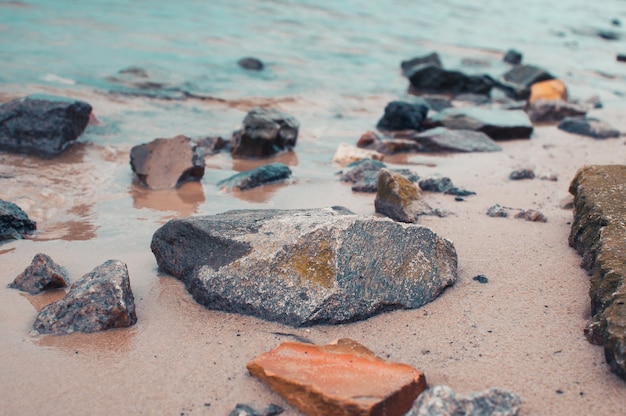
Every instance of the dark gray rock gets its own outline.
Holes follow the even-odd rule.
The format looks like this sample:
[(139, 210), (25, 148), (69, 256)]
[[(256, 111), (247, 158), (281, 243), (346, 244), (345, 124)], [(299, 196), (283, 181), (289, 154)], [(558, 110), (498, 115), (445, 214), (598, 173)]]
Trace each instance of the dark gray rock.
[(41, 334), (53, 334), (57, 335), (78, 332), (90, 333), (115, 328), (129, 327), (135, 324), (137, 320), (135, 309), (134, 298), (130, 285), (127, 267), (124, 263), (118, 260), (109, 260), (96, 268), (71, 285), (67, 294), (63, 299), (48, 305), (41, 310), (32, 327)]
[(585, 115), (587, 111), (586, 107), (580, 105), (575, 103), (568, 102), (561, 100), (552, 100), (538, 99), (527, 107), (526, 111), (530, 119), (534, 123), (551, 123), (560, 121), (565, 118), (569, 117)]
[(463, 197), (461, 196), (466, 196), (475, 195), (475, 192), (462, 189), (455, 187), (452, 182), (450, 178), (446, 177), (431, 177), (419, 181), (419, 185), (420, 189), (424, 191), (441, 193), (453, 195)]
[(522, 219), (533, 222), (547, 222), (547, 219), (544, 214), (537, 210), (531, 209), (523, 209), (515, 215), (515, 218)]
[(462, 93), (454, 97), (453, 103), (458, 106), (462, 107), (463, 106), (467, 106), (472, 105), (476, 106), (487, 105), (491, 103), (491, 98), (487, 95), (471, 93)]
[(410, 139), (411, 135), (410, 130), (408, 136), (400, 136), (400, 138), (395, 138), (397, 133), (388, 132), (392, 137), (387, 136), (382, 138), (374, 132), (368, 131), (361, 136), (357, 142), (357, 147), (364, 149), (373, 150), (377, 152), (390, 155), (398, 153), (410, 153), (420, 151), (421, 145), (416, 141)]
[(44, 96), (31, 96), (23, 98), (16, 99), (0, 105), (0, 151), (33, 155), (47, 158), (56, 156), (61, 153), (81, 135), (88, 124), (92, 108), (88, 103), (60, 97)]
[(156, 139), (149, 143), (135, 146), (131, 149), (130, 160), (131, 168), (141, 183), (147, 187), (154, 190), (171, 189), (179, 186), (188, 181), (200, 181), (205, 173), (204, 150), (188, 137), (180, 135), (173, 138), (162, 138)]
[[(387, 167), (384, 163), (370, 159), (363, 159), (346, 166), (347, 171), (341, 174), (341, 181), (353, 183), (352, 190), (356, 192), (368, 192), (370, 193), (377, 192), (378, 186), (378, 171)], [(419, 180), (419, 176), (410, 170), (408, 169), (394, 169), (392, 171), (402, 175), (412, 182), (416, 182)]]
[(251, 57), (246, 57), (239, 60), (238, 63), (239, 66), (244, 69), (254, 71), (260, 71), (264, 69), (264, 65), (262, 61), (257, 58)]
[(406, 74), (411, 84), (411, 88), (414, 92), (423, 93), (446, 93), (453, 94), (470, 93), (487, 95), (491, 90), (493, 83), (490, 77), (481, 75), (468, 75), (459, 71), (449, 70), (444, 69), (439, 66), (431, 64), (423, 64), (412, 67)]
[(383, 117), (378, 121), (377, 126), (378, 129), (386, 131), (409, 130), (420, 130), (422, 121), (426, 118), (429, 108), (425, 102), (420, 103), (416, 102), (411, 103), (399, 101), (391, 101), (385, 108)]
[(452, 105), (451, 99), (447, 96), (443, 95), (430, 94), (427, 94), (419, 96), (429, 107), (432, 111), (438, 112), (450, 107), (451, 109)]
[(473, 277), (472, 280), (476, 281), (481, 284), (488, 284), (489, 282), (488, 278), (484, 275), (480, 274)]
[(236, 158), (261, 158), (268, 157), (283, 151), (290, 150), (295, 147), (297, 139), (299, 126), (299, 122), (292, 116), (276, 109), (269, 109), (257, 107), (251, 110), (246, 116), (243, 121), (243, 128), (237, 131), (233, 134), (231, 155)]
[(230, 141), (218, 136), (207, 136), (195, 140), (196, 144), (203, 149), (205, 155), (211, 155), (216, 154), (225, 149), (229, 149)]
[(597, 139), (615, 138), (620, 136), (620, 132), (601, 120), (594, 118), (582, 116), (570, 117), (565, 118), (559, 123), (558, 128), (567, 132), (590, 137)]
[(275, 416), (283, 413), (284, 409), (274, 404), (270, 404), (265, 410), (259, 411), (248, 405), (240, 403), (238, 403), (229, 416)]
[(504, 84), (500, 84), (499, 87), (504, 88), (510, 97), (518, 99), (528, 99), (530, 95), (530, 89), (533, 83), (554, 79), (554, 76), (545, 70), (539, 67), (531, 65), (517, 65), (502, 75), (502, 79), (504, 80)]
[(521, 397), (509, 391), (502, 389), (493, 388), (474, 393), (467, 396), (460, 396), (448, 386), (439, 385), (430, 388), (424, 391), (415, 401), (411, 409), (407, 412), (405, 416), (518, 416), (522, 403)]
[(510, 64), (514, 65), (518, 65), (521, 64), (523, 56), (519, 51), (512, 49), (511, 49), (507, 51), (503, 57), (503, 61)]
[(420, 143), (420, 151), (425, 152), (487, 152), (502, 151), (501, 147), (483, 132), (467, 130), (453, 130), (442, 127), (430, 129), (413, 136), (412, 139)]
[(47, 255), (42, 253), (37, 253), (34, 257), (30, 265), (9, 284), (9, 288), (15, 288), (32, 294), (36, 294), (46, 290), (67, 287), (69, 280), (66, 269), (60, 266), (56, 263)]
[(251, 170), (245, 171), (223, 180), (217, 183), (217, 186), (221, 189), (228, 191), (237, 190), (241, 191), (280, 181), (289, 178), (292, 172), (289, 167), (281, 163), (271, 163)]
[(483, 132), (493, 139), (498, 140), (529, 138), (533, 131), (533, 126), (525, 112), (517, 110), (498, 110), (474, 107), (467, 108), (455, 108), (447, 109), (431, 117), (431, 122), (435, 125), (443, 126), (449, 129), (458, 130), (470, 130)]
[(498, 204), (494, 204), (493, 206), (489, 207), (487, 211), (487, 215), (491, 217), (500, 217), (504, 218), (508, 216), (508, 214), (505, 208)]
[(397, 221), (411, 223), (415, 223), (420, 215), (429, 215), (433, 214), (433, 210), (421, 199), (419, 187), (400, 174), (391, 171), (387, 169), (381, 169), (378, 173), (378, 181), (377, 194), (375, 200), (375, 211)]
[(533, 169), (526, 168), (524, 169), (519, 169), (512, 171), (509, 175), (509, 179), (513, 180), (517, 180), (534, 179), (536, 175)]
[(439, 55), (435, 52), (432, 53), (424, 56), (414, 58), (401, 62), (401, 68), (406, 77), (409, 72), (410, 72), (412, 68), (421, 65), (428, 64), (433, 65), (439, 67), (443, 67)]
[(33, 233), (36, 229), (36, 222), (32, 221), (22, 209), (14, 203), (0, 199), (0, 244), (6, 240), (17, 239), (22, 239), (22, 237)]
[(626, 244), (626, 187), (626, 165), (592, 165), (580, 169), (572, 181), (569, 190), (574, 196), (574, 216), (568, 243), (582, 255), (582, 266), (592, 274), (590, 289), (592, 319), (588, 322), (585, 332), (589, 341), (604, 347), (605, 358), (612, 372), (626, 381)]
[(135, 66), (131, 66), (120, 70), (114, 75), (106, 77), (106, 81), (110, 83), (111, 93), (133, 96), (143, 97), (167, 100), (180, 100), (188, 98), (190, 94), (188, 90), (190, 86), (185, 83), (175, 84), (171, 82), (171, 74), (167, 72), (157, 70), (153, 68), (149, 71), (147, 69)]
[(151, 247), (161, 271), (182, 279), (195, 300), (208, 308), (251, 315), (295, 326), (349, 322), (363, 319), (384, 311), (399, 308), (417, 308), (431, 301), (457, 279), (457, 258), (453, 243), (436, 235), (426, 227), (397, 223), (388, 219), (354, 215), (343, 207), (322, 209), (298, 210), (241, 210), (215, 215), (171, 220), (154, 233)]

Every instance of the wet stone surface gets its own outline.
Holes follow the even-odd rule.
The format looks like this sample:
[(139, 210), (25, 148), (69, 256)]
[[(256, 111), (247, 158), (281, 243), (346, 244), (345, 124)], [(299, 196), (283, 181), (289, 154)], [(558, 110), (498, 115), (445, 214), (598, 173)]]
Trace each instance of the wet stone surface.
[(18, 240), (32, 233), (36, 230), (36, 223), (29, 219), (28, 215), (17, 205), (11, 202), (0, 199), (0, 244), (7, 240)]
[(30, 265), (21, 273), (16, 277), (9, 287), (21, 290), (32, 294), (36, 294), (48, 290), (65, 287), (68, 285), (69, 281), (67, 270), (56, 263), (47, 255), (42, 253), (38, 253), (34, 257)]

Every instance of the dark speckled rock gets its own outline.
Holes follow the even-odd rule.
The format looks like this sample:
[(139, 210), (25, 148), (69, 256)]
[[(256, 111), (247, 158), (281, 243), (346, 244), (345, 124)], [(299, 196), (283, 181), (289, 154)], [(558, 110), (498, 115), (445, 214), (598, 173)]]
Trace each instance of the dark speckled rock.
[(250, 189), (267, 184), (272, 183), (286, 179), (290, 177), (292, 172), (289, 167), (281, 163), (271, 163), (257, 168), (242, 172), (217, 183), (218, 188), (228, 191), (235, 190), (245, 190)]
[(135, 324), (137, 320), (135, 309), (134, 298), (130, 285), (127, 267), (124, 263), (118, 260), (109, 260), (96, 268), (71, 285), (68, 294), (62, 299), (48, 305), (41, 310), (32, 327), (41, 334), (53, 334), (57, 335), (78, 332), (90, 333), (113, 328), (129, 327)]
[(453, 244), (425, 227), (397, 223), (388, 219), (355, 215), (343, 207), (321, 209), (299, 210), (250, 210), (232, 211), (216, 215), (171, 220), (154, 233), (151, 246), (160, 270), (181, 279), (194, 298), (207, 308), (250, 315), (295, 326), (349, 322), (367, 318), (382, 311), (401, 308), (417, 308), (433, 300), (457, 279), (457, 257)]
[(574, 217), (568, 242), (583, 256), (582, 266), (592, 274), (590, 292), (592, 318), (588, 324), (585, 332), (591, 342), (604, 346), (605, 358), (614, 373), (626, 380), (626, 189), (626, 165), (612, 165), (604, 166), (594, 165), (580, 169), (570, 185), (570, 191), (574, 196)]
[(20, 239), (25, 235), (33, 233), (36, 229), (36, 223), (30, 219), (22, 209), (14, 203), (0, 199), (0, 243), (4, 242), (4, 240)]
[(34, 257), (31, 263), (23, 272), (19, 274), (9, 286), (32, 294), (36, 294), (46, 290), (66, 287), (69, 281), (66, 270), (53, 261), (48, 255), (41, 253), (37, 253)]

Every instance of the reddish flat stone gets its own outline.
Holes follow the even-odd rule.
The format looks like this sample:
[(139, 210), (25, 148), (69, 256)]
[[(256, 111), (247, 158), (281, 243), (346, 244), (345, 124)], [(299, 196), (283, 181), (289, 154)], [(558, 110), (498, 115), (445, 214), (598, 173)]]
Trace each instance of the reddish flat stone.
[(362, 415), (379, 415), (392, 416), (405, 414), (419, 394), (427, 388), (425, 377), (420, 371), (405, 364), (386, 362), (362, 345), (350, 339), (341, 339), (325, 346), (320, 346), (302, 343), (286, 342), (269, 352), (260, 355), (246, 365), (251, 374), (263, 381), (295, 407), (306, 415), (343, 415), (347, 416)]

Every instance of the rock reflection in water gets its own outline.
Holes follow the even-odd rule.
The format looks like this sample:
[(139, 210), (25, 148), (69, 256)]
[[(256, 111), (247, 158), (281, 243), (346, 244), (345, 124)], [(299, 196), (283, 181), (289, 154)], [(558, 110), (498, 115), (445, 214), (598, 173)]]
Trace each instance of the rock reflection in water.
[(204, 188), (200, 182), (190, 182), (183, 184), (180, 188), (165, 190), (149, 190), (134, 182), (131, 186), (129, 191), (133, 199), (133, 207), (137, 209), (147, 208), (160, 211), (173, 211), (178, 213), (183, 216), (189, 216), (197, 213), (199, 208), (205, 201)]

